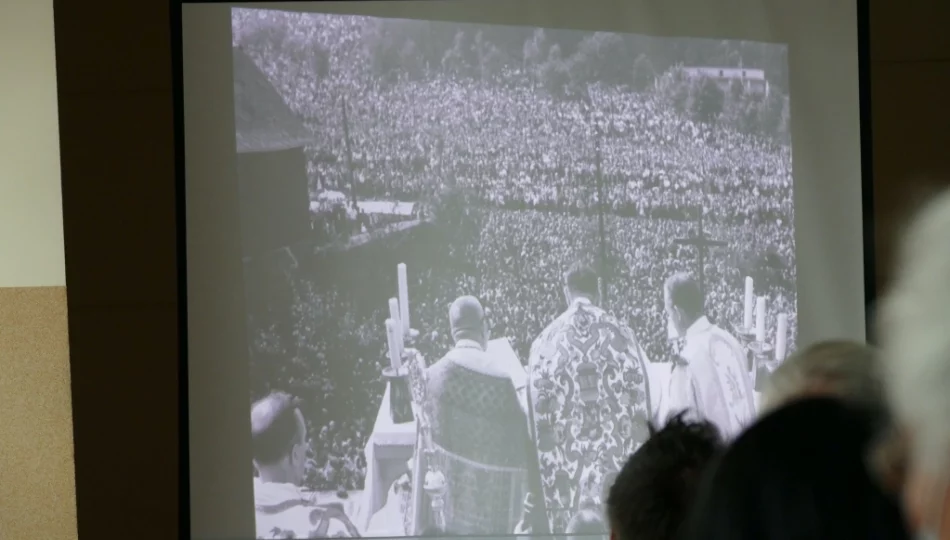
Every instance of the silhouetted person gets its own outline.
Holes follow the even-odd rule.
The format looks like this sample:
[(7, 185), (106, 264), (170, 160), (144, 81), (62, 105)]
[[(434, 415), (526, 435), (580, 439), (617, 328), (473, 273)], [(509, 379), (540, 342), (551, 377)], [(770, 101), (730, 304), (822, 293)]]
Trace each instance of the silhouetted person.
[(703, 475), (724, 448), (724, 443), (716, 427), (708, 421), (689, 421), (681, 414), (674, 417), (658, 431), (651, 428), (651, 436), (628, 460), (610, 486), (606, 512), (609, 522), (612, 540), (672, 540), (676, 538), (693, 504)]
[(878, 435), (877, 419), (864, 409), (854, 408), (834, 398), (812, 398), (789, 404), (764, 417), (742, 434), (728, 449), (704, 483), (686, 530), (685, 540), (907, 540), (908, 536), (900, 508), (896, 500), (884, 492), (868, 470), (868, 458), (872, 443)]

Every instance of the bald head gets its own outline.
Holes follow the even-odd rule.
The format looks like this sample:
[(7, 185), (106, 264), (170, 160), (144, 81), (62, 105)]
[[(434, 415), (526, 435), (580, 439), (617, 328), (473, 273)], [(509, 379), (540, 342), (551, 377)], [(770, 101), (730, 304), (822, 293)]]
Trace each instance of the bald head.
[(468, 339), (480, 342), (485, 345), (487, 341), (487, 333), (485, 312), (479, 300), (472, 296), (463, 296), (456, 299), (452, 304), (449, 311), (449, 317), (452, 334), (454, 340)]

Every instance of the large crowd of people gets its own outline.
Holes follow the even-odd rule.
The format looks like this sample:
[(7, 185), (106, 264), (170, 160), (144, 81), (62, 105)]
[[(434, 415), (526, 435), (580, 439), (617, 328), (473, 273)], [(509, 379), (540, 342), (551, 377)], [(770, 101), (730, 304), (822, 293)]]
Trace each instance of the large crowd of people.
[[(493, 336), (507, 336), (524, 363), (533, 338), (565, 307), (559, 284), (566, 265), (578, 259), (596, 260), (603, 266), (607, 289), (605, 306), (635, 330), (651, 361), (668, 361), (671, 353), (663, 308), (662, 283), (672, 272), (697, 269), (697, 249), (673, 243), (696, 233), (698, 213), (705, 210), (704, 233), (728, 244), (708, 254), (704, 271), (709, 314), (728, 329), (741, 322), (743, 273), (736, 261), (750, 252), (770, 250), (780, 262), (775, 275), (758, 281), (759, 293), (770, 297), (770, 329), (778, 312), (789, 314), (789, 344), (797, 335), (791, 148), (766, 137), (744, 134), (723, 125), (704, 124), (679, 115), (658, 94), (602, 84), (589, 84), (585, 99), (559, 99), (534, 84), (514, 85), (435, 74), (421, 79), (404, 78), (384, 84), (329, 83), (311, 86), (306, 103), (321, 115), (308, 119), (317, 140), (306, 150), (312, 192), (333, 191), (355, 199), (415, 202), (440, 228), (438, 202), (447, 189), (463, 192), (473, 215), (468, 223), (439, 234), (412, 231), (359, 248), (372, 255), (326, 252), (313, 266), (316, 276), (294, 276), (293, 315), (287, 316), (297, 343), (283, 350), (312, 374), (296, 376), (313, 396), (309, 418), (314, 433), (308, 485), (319, 490), (354, 490), (362, 488), (366, 466), (362, 452), (373, 427), (382, 394), (380, 370), (386, 359), (386, 299), (395, 295), (395, 264), (405, 262), (410, 266), (412, 325), (420, 331), (418, 346), (429, 361), (437, 360), (452, 344), (445, 321), (447, 305), (460, 294), (474, 294), (489, 308)], [(341, 206), (333, 220), (316, 219), (315, 234), (321, 242), (370, 230), (369, 218)], [(288, 374), (268, 368), (253, 376), (267, 381), (254, 391), (287, 384)], [(275, 330), (263, 316), (253, 322), (264, 348)], [(599, 229), (598, 212), (606, 215), (603, 238)], [(328, 271), (334, 264), (347, 270)], [(352, 263), (354, 256), (369, 263)]]
[[(452, 230), (439, 230), (439, 224), (424, 225), (392, 243), (385, 241), (361, 247), (362, 253), (324, 253), (319, 277), (297, 278), (299, 291), (294, 301), (306, 305), (297, 310), (296, 331), (304, 333), (305, 348), (297, 350), (314, 380), (308, 390), (312, 394), (311, 419), (318, 437), (312, 439), (314, 462), (309, 479), (313, 488), (323, 490), (354, 490), (362, 488), (365, 472), (364, 449), (378, 412), (383, 389), (380, 373), (387, 360), (384, 320), (388, 315), (387, 299), (396, 293), (395, 266), (405, 261), (409, 269), (410, 307), (413, 327), (421, 332), (416, 345), (428, 361), (435, 361), (453, 345), (446, 316), (449, 304), (460, 294), (473, 294), (482, 300), (489, 310), (492, 336), (509, 338), (523, 363), (533, 340), (566, 306), (560, 286), (566, 263), (580, 259), (590, 260), (599, 250), (597, 218), (551, 211), (486, 208), (473, 213), (472, 221)], [(690, 222), (656, 219), (612, 217), (608, 222), (607, 249), (619, 259), (610, 280), (605, 305), (635, 331), (651, 362), (670, 361), (673, 349), (667, 335), (662, 293), (664, 280), (674, 272), (696, 268), (695, 248), (673, 245), (674, 238), (690, 234)], [(742, 321), (741, 272), (728, 264), (724, 253), (708, 257), (706, 283), (709, 312), (728, 328)], [(783, 310), (791, 316), (789, 343), (796, 342), (794, 273), (791, 269), (787, 280), (771, 290), (770, 329), (775, 327), (775, 315)], [(744, 239), (736, 227), (722, 226), (711, 229), (731, 244)], [(777, 227), (760, 231), (780, 237), (783, 231)]]
[[(352, 143), (354, 188), (360, 197), (417, 200), (432, 196), (447, 179), (476, 193), (485, 202), (503, 207), (592, 211), (598, 204), (598, 154), (606, 208), (619, 215), (682, 219), (703, 204), (740, 225), (752, 222), (792, 221), (791, 148), (769, 139), (695, 122), (677, 114), (657, 94), (632, 92), (611, 86), (591, 85), (589, 101), (556, 100), (542, 89), (529, 86), (513, 88), (486, 83), (439, 77), (425, 81), (408, 81), (367, 92), (352, 102), (348, 130)], [(341, 140), (342, 120), (331, 116), (322, 122), (318, 144), (309, 150), (316, 183), (336, 189), (349, 189), (350, 169)], [(330, 147), (340, 159), (322, 159)]]
[[(664, 327), (668, 320), (681, 337), (676, 321), (702, 301), (720, 342), (741, 317), (743, 277), (755, 273), (757, 293), (769, 297), (770, 329), (779, 313), (789, 314), (789, 343), (796, 343), (796, 285), (790, 149), (772, 141), (676, 117), (657, 97), (592, 86), (588, 102), (557, 101), (532, 88), (509, 88), (440, 78), (368, 88), (352, 104), (356, 196), (417, 201), (434, 206), (433, 221), (352, 249), (322, 250), (301, 265), (275, 265), (267, 280), (249, 282), (252, 371), (252, 428), (258, 537), (354, 537), (366, 533), (340, 508), (297, 490), (336, 491), (341, 499), (363, 486), (367, 470), (363, 452), (384, 393), (379, 371), (387, 362), (383, 320), (389, 315), (386, 300), (396, 293), (396, 263), (408, 263), (411, 324), (421, 332), (415, 345), (430, 364), (453, 346), (447, 319), (452, 318), (455, 346), (485, 350), (475, 329), (510, 338), (523, 362), (533, 338), (566, 308), (560, 285), (570, 294), (571, 277), (562, 275), (566, 265), (578, 260), (598, 260), (607, 293), (601, 305), (633, 330), (651, 362), (670, 361), (677, 351)], [(605, 512), (564, 499), (575, 514), (563, 532), (568, 538), (609, 533), (615, 540), (728, 540), (950, 538), (950, 393), (950, 333), (949, 249), (940, 242), (950, 224), (950, 192), (926, 206), (909, 227), (894, 283), (880, 309), (881, 349), (845, 341), (825, 342), (795, 353), (766, 379), (759, 413), (730, 437), (700, 411), (684, 411), (645, 431), (643, 444), (622, 456), (622, 468), (602, 483)], [(311, 174), (320, 189), (345, 190), (348, 173), (330, 115), (321, 148), (337, 157), (310, 161)], [(726, 243), (706, 256), (704, 291), (680, 270), (696, 271), (697, 249), (674, 240), (696, 235), (699, 215), (706, 234)], [(603, 413), (587, 403), (609, 407), (578, 363), (574, 379), (562, 373), (571, 392), (578, 383), (588, 421)], [(542, 487), (529, 486), (522, 519), (504, 535), (547, 535), (530, 519)], [(573, 292), (586, 292), (568, 313), (591, 326), (584, 303), (598, 296), (590, 280), (578, 278)], [(579, 418), (568, 414), (543, 444), (566, 449), (567, 425)], [(629, 339), (605, 341), (602, 356), (630, 355)], [(454, 214), (438, 207), (446, 190), (467, 194)], [(455, 485), (475, 506), (495, 504), (473, 496), (486, 485)], [(423, 536), (444, 536), (454, 530), (445, 522), (422, 530)], [(632, 361), (622, 378), (640, 385), (644, 379)], [(559, 498), (570, 475), (565, 472), (552, 483)], [(426, 489), (434, 493), (445, 486), (426, 474)], [(681, 357), (671, 371), (699, 367)], [(761, 267), (748, 264), (749, 252), (763, 254)], [(626, 388), (627, 405), (645, 397)], [(472, 312), (489, 325), (468, 325)], [(699, 351), (704, 360), (713, 359), (712, 346)], [(541, 399), (525, 408), (551, 408)]]

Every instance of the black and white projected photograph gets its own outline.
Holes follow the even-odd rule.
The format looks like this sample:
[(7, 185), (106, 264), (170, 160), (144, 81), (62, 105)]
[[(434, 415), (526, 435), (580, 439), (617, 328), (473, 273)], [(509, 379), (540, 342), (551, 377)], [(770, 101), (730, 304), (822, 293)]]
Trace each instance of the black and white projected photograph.
[(602, 513), (606, 494), (617, 471), (657, 425), (681, 412), (710, 419), (726, 437), (733, 437), (755, 418), (760, 390), (772, 371), (795, 349), (797, 332), (795, 227), (787, 49), (783, 44), (247, 9), (232, 10), (235, 123), (247, 316), (253, 473), (256, 521), (258, 538), (453, 535), (546, 535), (609, 530)]

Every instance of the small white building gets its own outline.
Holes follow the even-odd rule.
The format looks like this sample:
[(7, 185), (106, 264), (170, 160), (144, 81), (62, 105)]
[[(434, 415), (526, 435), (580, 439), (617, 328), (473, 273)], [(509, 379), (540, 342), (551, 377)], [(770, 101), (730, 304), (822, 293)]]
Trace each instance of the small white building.
[(769, 83), (765, 76), (764, 70), (741, 67), (682, 67), (682, 71), (688, 77), (699, 77), (712, 79), (717, 82), (724, 91), (728, 91), (731, 84), (737, 80), (742, 82), (746, 91), (762, 93), (765, 97), (769, 95)]

